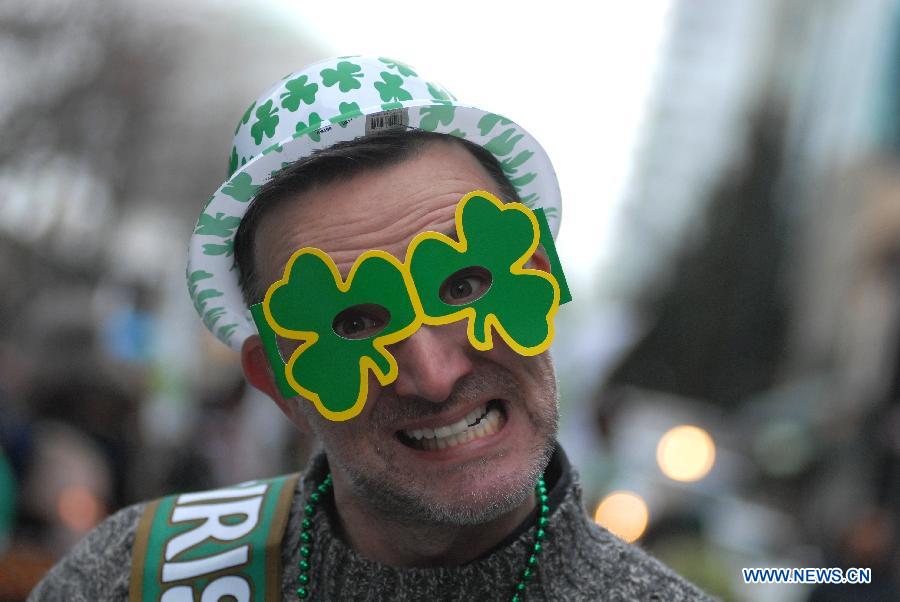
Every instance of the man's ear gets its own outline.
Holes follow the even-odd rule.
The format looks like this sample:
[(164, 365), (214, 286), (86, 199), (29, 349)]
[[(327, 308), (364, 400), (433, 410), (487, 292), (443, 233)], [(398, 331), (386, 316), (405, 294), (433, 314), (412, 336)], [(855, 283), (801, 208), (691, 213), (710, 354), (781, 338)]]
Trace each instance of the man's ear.
[(287, 398), (283, 397), (277, 385), (261, 339), (258, 335), (252, 335), (245, 340), (241, 348), (241, 363), (244, 374), (249, 383), (272, 399), (283, 413), (295, 424), (300, 431), (306, 434), (312, 433), (305, 413), (300, 409), (299, 404), (305, 402), (300, 398)]
[(549, 273), (551, 272), (551, 268), (549, 260), (543, 246), (539, 245), (538, 247), (529, 260), (526, 262), (525, 267), (532, 269), (538, 269)]

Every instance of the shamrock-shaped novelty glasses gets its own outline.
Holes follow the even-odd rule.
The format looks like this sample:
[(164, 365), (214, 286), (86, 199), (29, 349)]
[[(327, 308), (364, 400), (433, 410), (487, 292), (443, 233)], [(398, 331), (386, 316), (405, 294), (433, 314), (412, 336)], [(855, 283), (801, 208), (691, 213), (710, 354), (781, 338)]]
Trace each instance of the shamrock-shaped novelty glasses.
[[(331, 258), (320, 249), (305, 247), (295, 252), (286, 264), (283, 278), (270, 285), (263, 302), (250, 308), (283, 396), (301, 395), (313, 402), (321, 414), (330, 420), (345, 420), (360, 414), (368, 395), (369, 371), (386, 387), (397, 379), (398, 365), (387, 346), (412, 336), (421, 325), (444, 325), (466, 319), (469, 342), (480, 351), (494, 348), (493, 331), (515, 352), (528, 356), (542, 353), (550, 346), (554, 334), (553, 321), (559, 305), (571, 299), (542, 210), (533, 211), (520, 203), (504, 203), (486, 191), (473, 191), (462, 198), (455, 211), (457, 240), (438, 232), (422, 232), (408, 244), (405, 263), (383, 251), (367, 251), (355, 261), (345, 282)], [(541, 242), (551, 265), (551, 272), (524, 267)], [(280, 355), (276, 335), (296, 344), (286, 361)]]

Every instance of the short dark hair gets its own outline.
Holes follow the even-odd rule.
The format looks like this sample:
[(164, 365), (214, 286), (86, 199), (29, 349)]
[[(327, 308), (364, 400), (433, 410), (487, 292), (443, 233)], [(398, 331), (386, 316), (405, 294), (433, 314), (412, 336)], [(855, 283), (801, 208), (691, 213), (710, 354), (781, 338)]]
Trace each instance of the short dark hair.
[(289, 199), (320, 186), (329, 184), (340, 178), (351, 177), (368, 170), (394, 165), (413, 156), (427, 145), (436, 142), (460, 144), (474, 157), (498, 185), (502, 201), (520, 201), (517, 190), (510, 182), (494, 155), (479, 145), (459, 137), (415, 129), (402, 129), (398, 128), (347, 141), (316, 151), (310, 156), (297, 160), (276, 173), (258, 189), (238, 227), (234, 241), (234, 253), (241, 290), (247, 306), (260, 302), (265, 294), (264, 284), (258, 281), (255, 259), (255, 233), (264, 216)]

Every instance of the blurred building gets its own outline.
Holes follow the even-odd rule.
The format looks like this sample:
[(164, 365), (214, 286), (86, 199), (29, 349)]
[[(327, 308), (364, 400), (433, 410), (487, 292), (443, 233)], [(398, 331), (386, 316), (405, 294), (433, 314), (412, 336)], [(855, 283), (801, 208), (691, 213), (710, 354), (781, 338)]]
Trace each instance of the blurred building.
[[(738, 599), (805, 599), (811, 588), (796, 586), (749, 587), (739, 582), (739, 566), (871, 566), (882, 584), (857, 591), (860, 599), (898, 589), (877, 589), (899, 572), (896, 522), (872, 517), (898, 512), (898, 362), (900, 311), (897, 126), (900, 6), (884, 0), (824, 2), (731, 2), (680, 1), (674, 6), (670, 32), (629, 194), (622, 211), (618, 263), (630, 267), (609, 289), (634, 301), (642, 334), (599, 392), (600, 424), (615, 442), (616, 461), (634, 469), (666, 427), (684, 421), (706, 425), (720, 444), (716, 468), (703, 485), (659, 491), (666, 479), (645, 463), (643, 477), (616, 477), (650, 493), (663, 515), (694, 515), (702, 507), (701, 533), (731, 561), (733, 580), (721, 594)], [(877, 544), (867, 535), (875, 521), (890, 532)], [(645, 450), (635, 449), (635, 437), (643, 437)]]

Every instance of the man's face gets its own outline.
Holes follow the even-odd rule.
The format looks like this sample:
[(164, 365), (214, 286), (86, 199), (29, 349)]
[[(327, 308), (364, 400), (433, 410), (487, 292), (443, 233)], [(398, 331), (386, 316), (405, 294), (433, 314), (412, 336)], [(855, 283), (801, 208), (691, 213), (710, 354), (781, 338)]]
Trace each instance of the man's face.
[[(558, 415), (555, 378), (549, 354), (527, 357), (516, 354), (497, 336), (494, 348), (483, 353), (474, 349), (467, 338), (465, 320), (442, 327), (423, 326), (409, 338), (389, 347), (400, 368), (396, 382), (383, 388), (371, 374), (365, 407), (357, 417), (337, 423), (324, 419), (309, 402), (296, 398), (311, 429), (321, 440), (334, 475), (335, 487), (345, 487), (360, 501), (405, 519), (459, 524), (483, 522), (517, 506), (525, 499), (545, 466), (556, 432)], [(454, 210), (462, 195), (479, 188), (498, 194), (497, 185), (463, 146), (434, 142), (413, 158), (316, 189), (266, 215), (257, 232), (255, 254), (258, 272), (266, 285), (280, 278), (292, 251), (307, 246), (320, 248), (331, 256), (345, 279), (356, 258), (366, 250), (380, 249), (402, 259), (410, 239), (426, 230), (454, 233)], [(478, 294), (478, 288), (488, 284), (468, 273), (460, 282), (449, 283), (446, 292), (450, 300)], [(368, 316), (356, 316), (334, 326), (350, 333), (366, 328)], [(545, 267), (541, 258), (534, 257), (532, 266)]]

